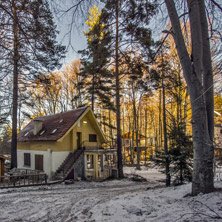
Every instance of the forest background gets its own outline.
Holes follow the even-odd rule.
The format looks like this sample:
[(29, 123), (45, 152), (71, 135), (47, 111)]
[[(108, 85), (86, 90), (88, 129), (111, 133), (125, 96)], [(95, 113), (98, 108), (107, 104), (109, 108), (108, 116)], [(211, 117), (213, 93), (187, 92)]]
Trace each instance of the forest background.
[[(145, 144), (148, 148), (146, 155), (150, 157), (153, 153), (163, 152), (170, 147), (187, 146), (182, 144), (185, 140), (187, 144), (192, 134), (191, 104), (181, 65), (173, 39), (170, 33), (171, 28), (167, 16), (166, 9), (161, 8), (161, 4), (155, 3), (144, 6), (138, 5), (134, 8), (130, 5), (122, 4), (119, 10), (123, 12), (118, 20), (119, 34), (119, 55), (115, 54), (117, 27), (117, 17), (112, 13), (111, 0), (107, 3), (102, 2), (102, 8), (88, 4), (82, 6), (77, 4), (67, 9), (62, 9), (58, 2), (50, 7), (58, 15), (63, 15), (67, 13), (73, 13), (72, 8), (79, 12), (79, 19), (85, 20), (88, 27), (84, 34), (87, 40), (87, 48), (81, 51), (79, 60), (74, 59), (70, 64), (65, 65), (60, 69), (51, 72), (41, 71), (27, 79), (27, 74), (23, 72), (19, 73), (18, 102), (18, 132), (32, 119), (37, 116), (49, 115), (70, 110), (86, 105), (91, 106), (109, 142), (112, 146), (116, 144), (118, 127), (116, 113), (120, 113), (120, 125), (121, 135), (131, 132), (136, 137), (132, 137), (132, 144), (136, 143), (137, 148), (139, 144), (139, 135), (145, 135)], [(216, 1), (206, 1), (208, 13), (210, 38), (214, 81), (214, 97), (215, 101), (214, 116), (216, 124), (222, 124), (221, 69), (221, 23), (220, 19), (221, 7)], [(10, 145), (9, 141), (12, 133), (11, 121), (12, 111), (12, 74), (1, 75), (1, 103), (0, 107), (1, 121), (1, 139), (0, 146), (1, 152), (10, 152)], [(191, 57), (191, 44), (190, 29), (186, 7), (182, 3), (177, 5), (182, 15), (181, 24), (187, 48)], [(67, 47), (75, 47), (72, 40), (75, 33), (81, 27), (77, 21), (70, 18), (66, 35), (68, 39)], [(153, 16), (163, 21), (164, 32), (153, 40), (152, 35), (152, 27), (156, 28)], [(116, 59), (118, 63), (118, 84), (116, 84)], [(135, 164), (133, 154), (128, 161)], [(119, 90), (119, 103), (116, 99), (116, 94)], [(149, 10), (149, 14), (145, 16), (145, 9)], [(100, 13), (103, 6), (105, 13)], [(119, 111), (115, 108), (119, 106)]]

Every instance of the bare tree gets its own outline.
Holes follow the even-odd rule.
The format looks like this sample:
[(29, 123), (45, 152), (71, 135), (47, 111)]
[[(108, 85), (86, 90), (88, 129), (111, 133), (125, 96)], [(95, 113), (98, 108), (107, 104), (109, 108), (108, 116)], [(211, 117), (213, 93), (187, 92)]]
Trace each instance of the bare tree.
[(214, 126), (213, 117), (213, 79), (211, 63), (210, 45), (209, 44), (208, 27), (205, 9), (205, 5), (204, 0), (191, 0), (187, 1), (190, 21), (192, 46), (192, 55), (190, 57), (186, 47), (182, 33), (179, 17), (173, 0), (165, 0), (172, 27), (171, 35), (172, 34), (175, 42), (185, 78), (187, 83), (191, 101), (192, 111), (192, 124), (193, 136), (194, 158), (194, 166), (193, 175), (192, 192), (194, 195), (201, 192), (206, 193), (213, 191), (214, 187), (213, 178), (213, 160), (214, 156), (213, 139)]

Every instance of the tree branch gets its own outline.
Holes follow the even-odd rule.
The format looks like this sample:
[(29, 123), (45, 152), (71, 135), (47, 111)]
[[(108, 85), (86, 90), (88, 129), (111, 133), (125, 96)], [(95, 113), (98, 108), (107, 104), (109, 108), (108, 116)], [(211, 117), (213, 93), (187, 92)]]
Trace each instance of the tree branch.
[(222, 7), (218, 4), (220, 3), (218, 3), (214, 0), (210, 0), (213, 4), (217, 6), (221, 11), (222, 13)]

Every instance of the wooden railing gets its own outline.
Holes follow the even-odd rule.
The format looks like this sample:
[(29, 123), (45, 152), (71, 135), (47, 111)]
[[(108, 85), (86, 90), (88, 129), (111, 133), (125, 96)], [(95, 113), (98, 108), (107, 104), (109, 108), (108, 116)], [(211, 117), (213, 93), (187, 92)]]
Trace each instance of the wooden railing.
[(45, 174), (24, 174), (26, 175), (21, 175), (5, 176), (1, 176), (0, 179), (0, 188), (17, 187), (30, 186), (43, 185), (47, 184), (47, 175)]
[(98, 141), (94, 142), (86, 141), (86, 140), (82, 142), (80, 146), (81, 147), (83, 147), (87, 150), (93, 150), (102, 149), (102, 147), (100, 143)]
[(38, 170), (34, 170), (21, 168), (15, 168), (9, 172), (14, 176), (17, 175), (29, 175), (38, 174), (42, 174), (42, 171)]

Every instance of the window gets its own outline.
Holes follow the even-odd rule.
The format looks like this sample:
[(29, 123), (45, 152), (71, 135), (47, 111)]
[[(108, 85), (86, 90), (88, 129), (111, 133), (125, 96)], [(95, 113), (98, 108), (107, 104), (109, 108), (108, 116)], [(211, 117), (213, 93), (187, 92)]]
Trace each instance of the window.
[(24, 153), (24, 166), (31, 166), (31, 160), (30, 153)]
[(102, 155), (98, 155), (98, 167), (102, 172), (103, 170), (103, 156)]
[(43, 171), (43, 155), (35, 155), (35, 170), (38, 170)]
[(45, 130), (44, 130), (40, 132), (40, 136), (44, 134), (45, 132)]
[(54, 134), (57, 130), (58, 129), (54, 129), (51, 133), (52, 134)]
[(87, 157), (87, 169), (93, 169), (94, 168), (93, 163), (94, 159), (93, 161), (93, 155), (88, 154)]
[(97, 142), (97, 135), (95, 134), (89, 134), (89, 142)]

